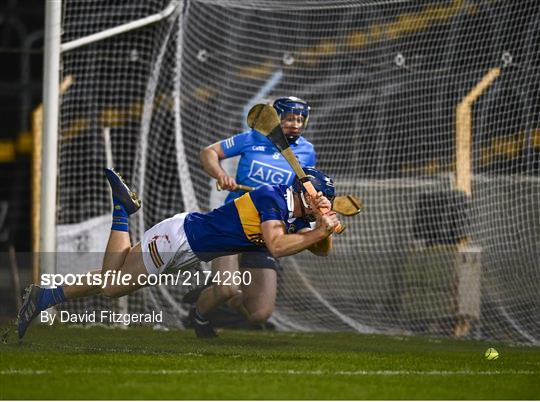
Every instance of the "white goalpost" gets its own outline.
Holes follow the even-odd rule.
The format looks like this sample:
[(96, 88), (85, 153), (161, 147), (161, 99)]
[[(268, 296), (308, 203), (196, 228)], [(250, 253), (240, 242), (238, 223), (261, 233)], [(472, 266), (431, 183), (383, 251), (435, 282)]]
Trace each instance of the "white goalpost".
[(44, 46), (43, 127), (42, 154), (46, 157), (42, 157), (41, 174), (42, 178), (40, 208), (40, 233), (39, 237), (40, 267), (42, 272), (53, 273), (55, 269), (56, 235), (56, 183), (58, 156), (57, 158), (58, 141), (59, 101), (60, 69), (60, 44), (61, 22), (61, 2), (46, 2), (46, 22)]
[[(538, 316), (540, 233), (540, 121), (537, 111), (540, 49), (538, 45), (540, 7), (537, 1), (475, 0), (288, 0), (150, 0), (144, 1), (68, 0), (47, 2), (40, 251), (42, 272), (77, 272), (99, 266), (110, 226), (110, 197), (102, 169), (112, 162), (143, 200), (142, 209), (130, 220), (131, 239), (136, 242), (148, 227), (180, 211), (207, 210), (218, 205), (222, 196), (200, 166), (199, 150), (245, 129), (245, 114), (253, 102), (290, 95), (307, 99), (313, 110), (305, 135), (316, 146), (318, 167), (335, 178), (339, 193), (357, 195), (365, 202), (362, 215), (344, 220), (348, 230), (336, 239), (332, 255), (323, 259), (304, 253), (281, 260), (277, 306), (270, 322), (279, 330), (422, 334), (540, 343)], [(179, 301), (189, 287), (162, 286), (130, 294), (122, 308), (131, 311), (163, 310), (166, 327), (181, 327), (188, 311)], [(108, 308), (110, 300), (95, 297), (66, 306), (73, 309)], [(72, 76), (75, 82), (61, 95), (57, 87), (65, 76)], [(235, 166), (228, 161), (227, 168), (232, 174)]]

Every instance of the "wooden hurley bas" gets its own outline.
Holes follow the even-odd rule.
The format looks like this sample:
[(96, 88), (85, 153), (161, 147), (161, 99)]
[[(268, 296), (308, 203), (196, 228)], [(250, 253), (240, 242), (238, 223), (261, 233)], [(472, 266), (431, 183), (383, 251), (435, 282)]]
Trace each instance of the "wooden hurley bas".
[[(344, 216), (352, 216), (356, 215), (360, 213), (363, 207), (363, 202), (357, 197), (353, 195), (345, 195), (343, 196), (336, 196), (333, 202), (332, 210), (337, 213)], [(248, 192), (252, 191), (256, 188), (245, 185), (237, 184), (233, 191), (243, 191)], [(218, 182), (216, 182), (216, 187), (218, 191), (221, 191), (222, 189)]]

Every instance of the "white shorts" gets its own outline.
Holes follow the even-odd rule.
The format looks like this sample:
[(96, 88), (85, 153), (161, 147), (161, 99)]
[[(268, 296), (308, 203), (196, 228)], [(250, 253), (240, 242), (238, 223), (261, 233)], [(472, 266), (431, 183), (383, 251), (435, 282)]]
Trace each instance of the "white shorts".
[(141, 243), (144, 264), (149, 274), (155, 274), (170, 273), (181, 269), (199, 261), (189, 245), (184, 229), (184, 221), (187, 213), (182, 213), (173, 216), (158, 223), (144, 233)]

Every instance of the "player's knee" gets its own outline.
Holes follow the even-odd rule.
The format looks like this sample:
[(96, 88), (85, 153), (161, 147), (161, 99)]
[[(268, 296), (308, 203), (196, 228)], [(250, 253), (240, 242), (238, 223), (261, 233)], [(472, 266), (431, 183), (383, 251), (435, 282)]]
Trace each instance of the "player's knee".
[(265, 309), (260, 309), (252, 313), (250, 313), (249, 318), (249, 322), (252, 324), (264, 324), (270, 317), (273, 311), (273, 308), (263, 308)]
[(124, 295), (124, 291), (121, 289), (117, 287), (111, 286), (105, 286), (102, 290), (102, 295), (108, 298), (116, 298), (120, 297)]
[(223, 300), (227, 300), (239, 294), (240, 292), (240, 287), (235, 285), (229, 285), (219, 284), (221, 285), (216, 285), (215, 290), (220, 298)]

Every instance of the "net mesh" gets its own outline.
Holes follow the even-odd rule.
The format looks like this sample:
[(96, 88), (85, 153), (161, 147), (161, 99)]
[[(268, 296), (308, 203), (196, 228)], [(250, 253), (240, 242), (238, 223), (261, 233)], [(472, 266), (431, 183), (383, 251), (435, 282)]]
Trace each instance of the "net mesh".
[[(102, 170), (108, 164), (103, 129), (110, 130), (113, 164), (143, 197), (143, 209), (130, 223), (134, 242), (153, 224), (182, 210), (208, 210), (222, 199), (201, 167), (197, 154), (205, 146), (243, 130), (247, 108), (261, 98), (293, 95), (308, 100), (313, 110), (305, 135), (317, 149), (317, 166), (335, 178), (339, 193), (360, 195), (366, 207), (362, 215), (344, 220), (348, 230), (335, 239), (333, 255), (321, 259), (305, 253), (282, 259), (276, 310), (271, 319), (278, 329), (319, 331), (324, 330), (455, 335), (535, 343), (540, 342), (540, 257), (540, 126), (538, 110), (540, 67), (540, 7), (536, 1), (485, 0), (421, 1), (349, 1), (193, 0), (180, 4), (173, 16), (152, 25), (62, 54), (64, 76), (73, 75), (75, 82), (63, 97), (61, 105), (58, 199), (59, 251), (102, 252), (109, 230), (110, 198)], [(155, 0), (135, 5), (127, 1), (69, 0), (64, 7), (63, 43), (159, 12), (169, 3)], [(466, 196), (455, 187), (456, 105), (496, 66), (502, 72), (473, 105), (471, 196)], [(158, 308), (164, 311), (166, 326), (180, 326), (187, 311), (178, 301), (187, 288), (163, 286), (136, 292), (128, 301), (128, 309), (140, 311)], [(99, 219), (104, 241), (89, 240), (95, 219)], [(92, 298), (87, 303), (109, 305), (106, 299)]]

